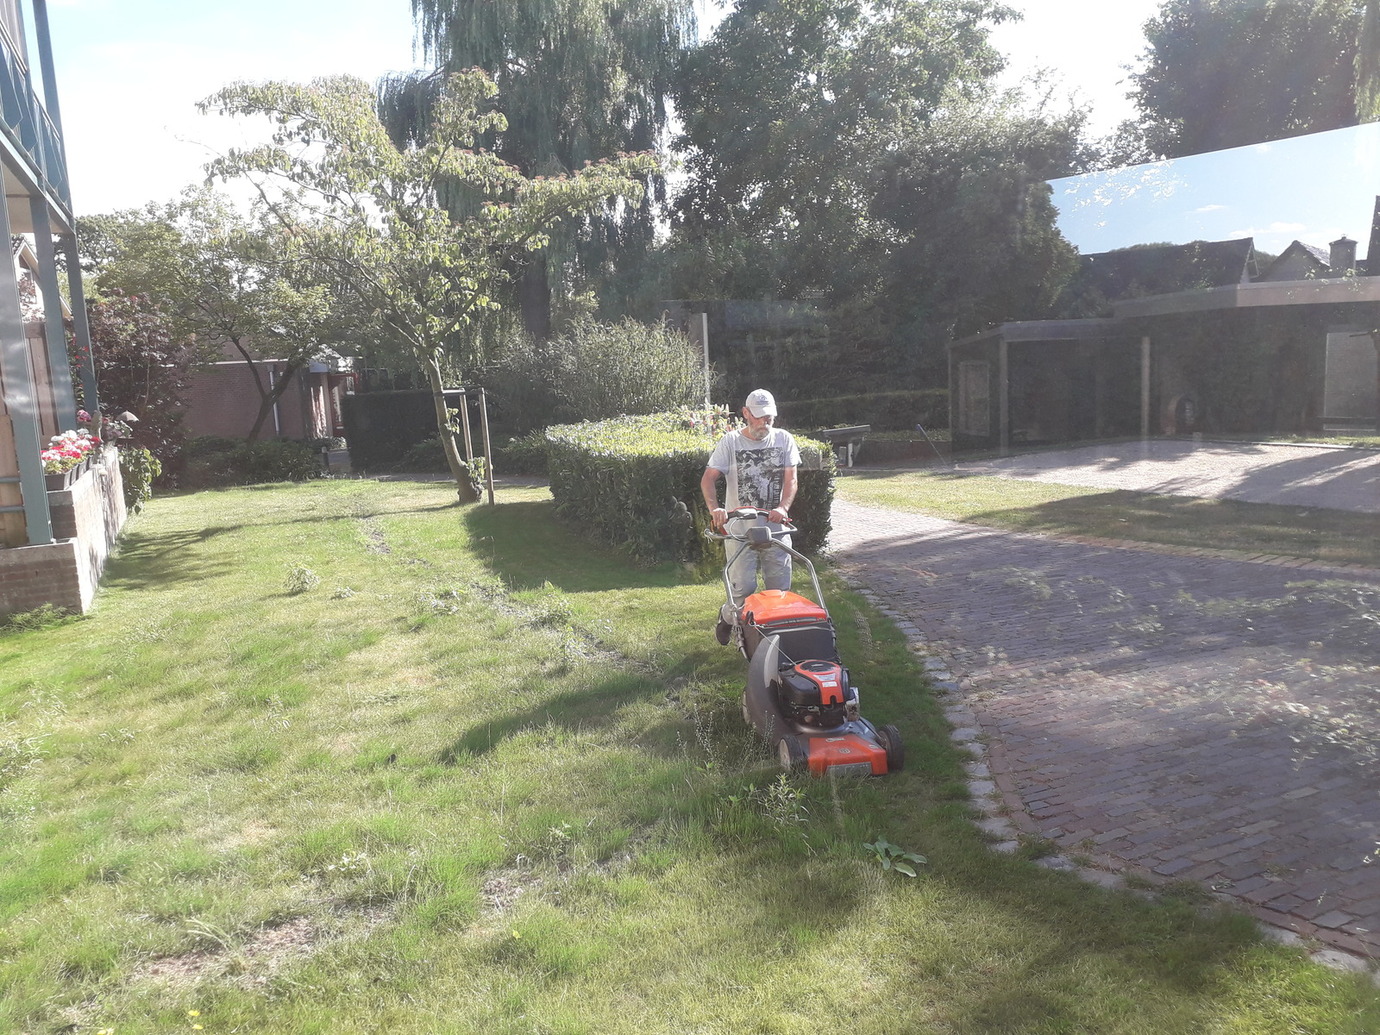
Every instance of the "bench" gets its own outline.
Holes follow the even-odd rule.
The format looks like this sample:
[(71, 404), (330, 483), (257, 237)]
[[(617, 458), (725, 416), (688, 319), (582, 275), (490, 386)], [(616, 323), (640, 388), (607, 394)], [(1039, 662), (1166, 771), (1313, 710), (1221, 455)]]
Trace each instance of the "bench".
[(849, 467), (853, 466), (855, 456), (866, 436), (872, 430), (869, 424), (850, 427), (838, 428), (825, 430), (820, 433), (830, 444), (839, 460)]

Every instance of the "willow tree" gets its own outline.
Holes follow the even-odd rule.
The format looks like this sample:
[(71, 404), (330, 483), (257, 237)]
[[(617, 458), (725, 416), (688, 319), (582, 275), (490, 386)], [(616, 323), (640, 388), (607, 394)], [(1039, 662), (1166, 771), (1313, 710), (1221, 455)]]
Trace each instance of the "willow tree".
[[(681, 54), (693, 40), (696, 26), (691, 0), (411, 0), (425, 59), (439, 71), (387, 79), (380, 86), (380, 109), (395, 139), (424, 139), (433, 125), (434, 100), (450, 72), (482, 68), (499, 87), (497, 105), (505, 117), (504, 128), (492, 130), (485, 145), (528, 176), (568, 174), (603, 156), (656, 149), (668, 124), (668, 103)], [(531, 255), (522, 272), (519, 294), (526, 327), (541, 339), (550, 331), (551, 284), (563, 272), (572, 279), (610, 274), (619, 260), (633, 259), (651, 243), (654, 225), (651, 201), (665, 190), (659, 177), (649, 176), (641, 205), (606, 205), (554, 240), (553, 246)], [(466, 199), (457, 196), (451, 204), (462, 208)]]
[(1356, 92), (1356, 114), (1359, 124), (1380, 120), (1380, 4), (1375, 0), (1367, 0), (1359, 33), (1355, 63)]
[[(370, 311), (409, 349), (430, 382), (438, 429), (454, 429), (453, 415), (446, 405), (444, 370), (470, 369), (480, 361), (478, 336), (462, 333), (478, 314), (498, 307), (497, 295), (515, 256), (544, 246), (559, 223), (619, 198), (640, 199), (642, 179), (657, 167), (651, 155), (632, 155), (593, 163), (570, 175), (530, 177), (476, 143), (483, 135), (504, 132), (505, 118), (490, 106), (497, 87), (483, 72), (473, 70), (448, 76), (431, 107), (431, 130), (426, 139), (396, 146), (379, 119), (371, 86), (351, 77), (321, 78), (307, 85), (276, 83), (231, 85), (200, 104), (226, 114), (267, 116), (274, 126), (270, 143), (231, 151), (208, 166), (210, 178), (247, 177), (257, 186), (259, 197), (303, 258), (315, 263)], [(452, 434), (440, 435), (462, 503), (478, 499), (473, 473), (459, 455)], [(440, 203), (443, 193), (459, 188), (471, 200), (464, 215), (458, 217)]]

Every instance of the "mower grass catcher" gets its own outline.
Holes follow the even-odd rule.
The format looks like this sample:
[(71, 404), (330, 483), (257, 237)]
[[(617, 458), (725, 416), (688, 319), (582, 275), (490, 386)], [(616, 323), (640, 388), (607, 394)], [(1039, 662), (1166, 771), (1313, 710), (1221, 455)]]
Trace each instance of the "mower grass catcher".
[[(787, 770), (806, 768), (813, 774), (884, 775), (902, 769), (905, 753), (898, 730), (892, 725), (877, 727), (860, 715), (858, 694), (838, 654), (834, 629), (812, 561), (782, 541), (795, 526), (767, 524), (767, 512), (746, 508), (732, 511), (724, 534), (706, 530), (706, 537), (725, 541), (724, 584), (728, 601), (715, 632), (720, 644), (736, 646), (748, 661), (747, 683), (742, 700), (743, 717), (776, 751), (781, 766)], [(763, 590), (736, 601), (729, 575), (732, 562), (745, 550), (783, 550), (810, 575), (815, 601), (788, 590)]]

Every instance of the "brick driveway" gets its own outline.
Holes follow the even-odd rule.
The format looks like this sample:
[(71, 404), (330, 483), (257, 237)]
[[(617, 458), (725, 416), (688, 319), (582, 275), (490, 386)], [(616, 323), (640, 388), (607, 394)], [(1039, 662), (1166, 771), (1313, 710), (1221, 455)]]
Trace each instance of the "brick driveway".
[(1106, 869), (1196, 881), (1230, 896), (1263, 920), (1349, 952), (1380, 958), (1380, 575), (1380, 571), (1338, 571), (1291, 563), (1223, 559), (1212, 555), (1008, 533), (835, 501), (831, 547), (835, 561), (920, 630), (930, 652), (946, 660), (986, 740), (992, 777), (1020, 827)]

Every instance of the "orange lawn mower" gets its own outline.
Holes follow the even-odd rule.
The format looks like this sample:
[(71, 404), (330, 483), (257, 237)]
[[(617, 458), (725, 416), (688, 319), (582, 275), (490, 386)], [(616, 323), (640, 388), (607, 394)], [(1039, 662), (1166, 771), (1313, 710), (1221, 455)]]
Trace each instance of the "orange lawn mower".
[[(729, 513), (724, 534), (707, 528), (705, 537), (725, 541), (724, 581), (728, 605), (721, 614), (715, 636), (722, 645), (735, 645), (748, 661), (747, 683), (742, 698), (743, 717), (776, 751), (780, 765), (786, 770), (805, 769), (816, 775), (883, 775), (903, 769), (904, 747), (898, 730), (892, 725), (875, 726), (860, 715), (858, 694), (839, 658), (834, 629), (812, 561), (782, 541), (796, 528), (792, 524), (769, 525), (766, 511), (743, 507)], [(809, 574), (815, 601), (789, 590), (761, 590), (736, 601), (729, 572), (743, 550), (783, 550)]]

